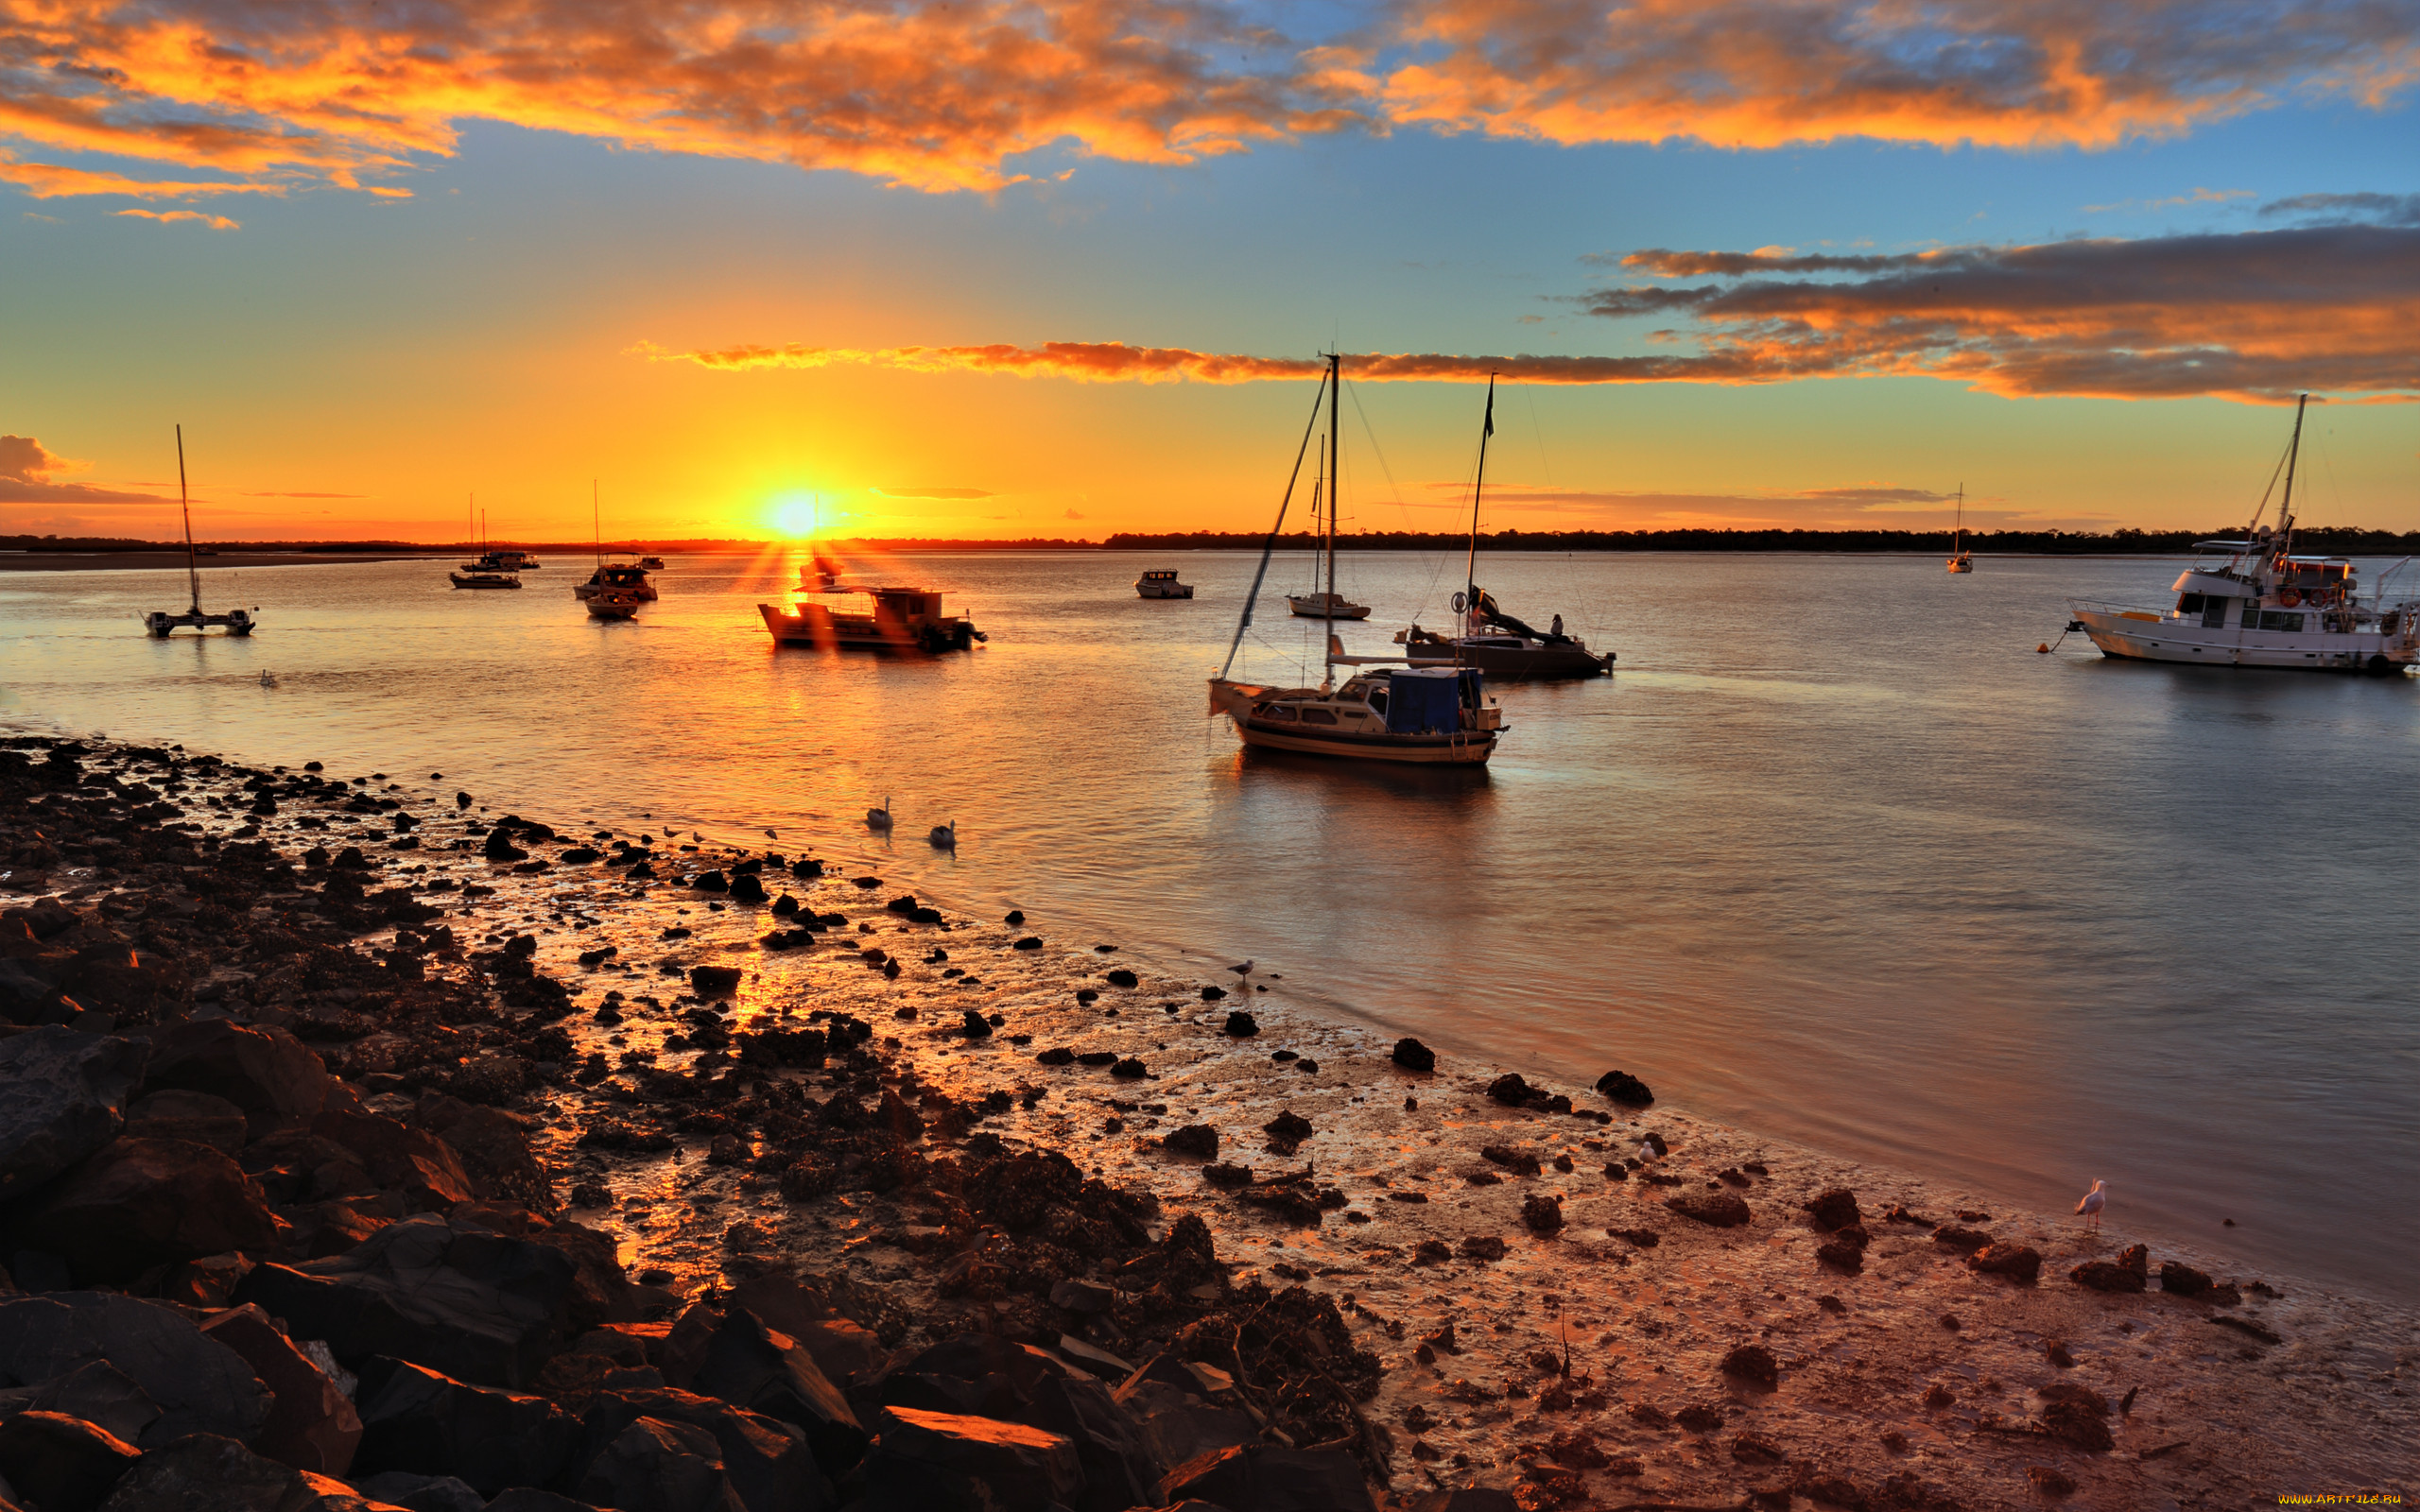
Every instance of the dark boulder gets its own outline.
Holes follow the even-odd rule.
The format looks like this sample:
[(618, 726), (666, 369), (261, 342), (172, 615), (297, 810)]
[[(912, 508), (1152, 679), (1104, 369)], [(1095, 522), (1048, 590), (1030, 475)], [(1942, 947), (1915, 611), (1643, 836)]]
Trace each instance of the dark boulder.
[(262, 1252), (275, 1245), (279, 1228), (263, 1189), (220, 1151), (182, 1141), (118, 1139), (60, 1178), (17, 1225), (23, 1242), (63, 1257), (77, 1277), (121, 1285), (149, 1267), (232, 1251)]
[(53, 1381), (99, 1361), (132, 1382), (159, 1411), (135, 1441), (147, 1450), (192, 1433), (217, 1433), (247, 1441), (259, 1432), (270, 1410), (269, 1393), (240, 1355), (208, 1337), (179, 1311), (116, 1294), (62, 1292), (0, 1302), (0, 1369), (12, 1384), (33, 1385)]
[(730, 896), (734, 902), (750, 904), (761, 904), (767, 901), (769, 894), (759, 877), (753, 873), (745, 873), (734, 879), (730, 888)]
[(25, 1410), (56, 1412), (90, 1423), (130, 1444), (141, 1444), (145, 1431), (163, 1415), (161, 1410), (132, 1379), (105, 1361), (96, 1358), (39, 1384), (7, 1392), (0, 1411)]
[(1863, 1267), (1863, 1246), (1843, 1242), (1836, 1238), (1819, 1244), (1816, 1252), (1817, 1263), (1852, 1275), (1861, 1274)]
[(1724, 1375), (1771, 1390), (1778, 1384), (1778, 1363), (1772, 1350), (1760, 1345), (1749, 1344), (1734, 1348), (1720, 1361), (1720, 1369)]
[(1641, 1079), (1626, 1072), (1612, 1069), (1595, 1083), (1596, 1091), (1610, 1100), (1626, 1106), (1642, 1107), (1651, 1105), (1654, 1100), (1652, 1092)]
[(553, 1181), (531, 1150), (529, 1129), (510, 1112), (438, 1094), (424, 1094), (410, 1115), (411, 1123), (437, 1135), (458, 1160), (474, 1195), (481, 1201), (513, 1203), (541, 1214), (554, 1213), (558, 1206)]
[(1726, 1190), (1705, 1190), (1686, 1193), (1666, 1199), (1666, 1208), (1698, 1222), (1719, 1228), (1745, 1226), (1751, 1222), (1752, 1214), (1748, 1205), (1735, 1194)]
[(1561, 1229), (1564, 1223), (1559, 1196), (1541, 1193), (1532, 1194), (1525, 1199), (1522, 1213), (1523, 1222), (1532, 1232), (1542, 1236), (1549, 1235)]
[(971, 1039), (988, 1039), (993, 1033), (993, 1027), (984, 1013), (977, 1009), (970, 1008), (964, 1011), (962, 1022), (962, 1031), (965, 1037)]
[(517, 1386), (529, 1383), (567, 1332), (578, 1265), (561, 1247), (468, 1228), (458, 1229), (429, 1214), (389, 1225), (345, 1254), (291, 1267), (266, 1263), (252, 1271), (237, 1293), (239, 1299), (258, 1303), (301, 1337), (325, 1339), (338, 1358), (349, 1363), (385, 1354), (481, 1384)]
[(548, 1399), (471, 1384), (403, 1361), (381, 1357), (364, 1362), (358, 1394), (362, 1434), (354, 1464), (363, 1472), (401, 1471), (458, 1477), (491, 1498), (508, 1486), (544, 1485), (562, 1473), (580, 1439), (580, 1423)]
[(1236, 1038), (1250, 1038), (1257, 1035), (1259, 1027), (1255, 1018), (1251, 1012), (1243, 1010), (1234, 1010), (1228, 1014), (1222, 1029), (1226, 1035)]
[(1847, 1189), (1835, 1187), (1824, 1190), (1804, 1206), (1818, 1229), (1828, 1231), (1861, 1223), (1861, 1215), (1855, 1194)]
[(2078, 1265), (2070, 1271), (2070, 1279), (2078, 1285), (2107, 1293), (2135, 1294), (2146, 1291), (2149, 1271), (2147, 1247), (2137, 1244), (2125, 1248), (2115, 1262), (2094, 1261)]
[(378, 1188), (400, 1193), (411, 1208), (441, 1212), (478, 1195), (455, 1149), (439, 1137), (380, 1115), (327, 1109), (313, 1119), (311, 1133), (349, 1151)]
[(1487, 1094), (1493, 1101), (1505, 1106), (1521, 1107), (1530, 1101), (1532, 1091), (1519, 1074), (1508, 1074), (1495, 1079), (1487, 1089)]
[(208, 1093), (181, 1090), (164, 1090), (144, 1096), (127, 1108), (126, 1136), (138, 1139), (176, 1139), (204, 1144), (232, 1157), (239, 1155), (249, 1137), (249, 1123), (242, 1109), (225, 1099)]
[(1534, 1152), (1501, 1144), (1483, 1145), (1480, 1151), (1482, 1159), (1520, 1175), (1533, 1177), (1542, 1173), (1542, 1162)]
[(0, 1203), (12, 1200), (94, 1154), (117, 1134), (125, 1123), (129, 1098), (141, 1074), (147, 1048), (138, 1041), (80, 1033), (51, 1024), (0, 1040)]
[(1016, 1420), (1064, 1437), (1074, 1446), (1084, 1486), (1068, 1503), (1073, 1512), (1125, 1512), (1126, 1508), (1149, 1504), (1154, 1498), (1161, 1469), (1140, 1427), (1102, 1383), (1085, 1375), (1043, 1376), (1029, 1387), (1030, 1402)]
[(406, 1512), (484, 1512), (490, 1501), (456, 1476), (435, 1476), (401, 1471), (385, 1471), (352, 1482), (364, 1498), (404, 1508)]
[(735, 995), (743, 976), (740, 969), (734, 967), (700, 965), (691, 969), (688, 974), (694, 991), (701, 998), (720, 998)]
[(1358, 1461), (1344, 1449), (1289, 1450), (1262, 1444), (1209, 1452), (1171, 1470), (1161, 1482), (1160, 1497), (1167, 1503), (1195, 1499), (1229, 1508), (1249, 1508), (1253, 1512), (1374, 1512)]
[(62, 1414), (38, 1410), (20, 1413), (0, 1422), (0, 1481), (42, 1512), (88, 1512), (96, 1507), (140, 1457), (140, 1451), (97, 1426)]
[(1934, 1231), (1931, 1237), (1936, 1244), (1970, 1254), (1994, 1243), (1991, 1235), (1984, 1231), (1952, 1225), (1945, 1225)]
[(1205, 986), (1200, 989), (1201, 1001), (1212, 1003), (1224, 999), (1228, 994), (1224, 988), (1217, 986)]
[(907, 1408), (885, 1408), (880, 1417), (877, 1441), (866, 1459), (867, 1496), (871, 1506), (934, 1509), (982, 1508), (986, 1512), (1046, 1512), (1052, 1504), (1070, 1505), (1085, 1483), (1075, 1446), (1063, 1436), (1041, 1429), (985, 1418)]
[(222, 1020), (167, 1025), (150, 1036), (151, 1053), (143, 1086), (146, 1092), (165, 1089), (203, 1091), (226, 1099), (245, 1111), (250, 1136), (256, 1139), (278, 1128), (304, 1124), (322, 1108), (333, 1080), (319, 1057), (285, 1030), (248, 1028)]
[(627, 1512), (746, 1512), (726, 1481), (714, 1435), (688, 1424), (644, 1417), (629, 1424), (588, 1467), (577, 1484), (576, 1495), (593, 1504)]
[(802, 1429), (818, 1465), (832, 1478), (845, 1473), (864, 1456), (868, 1435), (847, 1400), (823, 1374), (809, 1351), (790, 1336), (771, 1329), (746, 1308), (733, 1308), (709, 1339), (692, 1383), (697, 1392)]
[(2031, 1283), (2038, 1280), (2043, 1257), (2031, 1246), (2007, 1243), (1993, 1243), (1970, 1254), (1966, 1263), (1969, 1268), (1978, 1274), (2006, 1276), (2021, 1283)]
[(2212, 1291), (2214, 1280), (2206, 1273), (2177, 1262), (2169, 1262), (2162, 1264), (2159, 1271), (2160, 1287), (2164, 1292), (2189, 1297), (2197, 1297)]
[(1413, 1072), (1426, 1074), (1434, 1071), (1436, 1063), (1435, 1052), (1415, 1038), (1406, 1037), (1398, 1040), (1392, 1052), (1391, 1059), (1394, 1065)]
[(1162, 1146), (1169, 1152), (1206, 1160), (1216, 1160), (1219, 1149), (1219, 1134), (1215, 1126), (1204, 1124), (1185, 1125), (1171, 1131), (1163, 1138)]
[(237, 1353), (273, 1395), (268, 1418), (250, 1443), (256, 1452), (301, 1469), (340, 1477), (349, 1471), (364, 1428), (354, 1405), (333, 1380), (297, 1349), (289, 1338), (259, 1308), (248, 1305), (216, 1313), (200, 1326), (203, 1335)]
[(577, 1482), (631, 1424), (643, 1418), (684, 1424), (713, 1435), (727, 1481), (748, 1512), (820, 1512), (837, 1503), (831, 1485), (815, 1461), (801, 1429), (739, 1408), (721, 1400), (682, 1390), (661, 1389), (595, 1393), (584, 1405), (582, 1440), (566, 1478)]
[(100, 1507), (100, 1512), (360, 1512), (363, 1502), (342, 1482), (300, 1470), (255, 1454), (233, 1438), (196, 1433), (148, 1452), (121, 1478)]
[(1105, 973), (1105, 978), (1111, 985), (1123, 988), (1133, 988), (1139, 986), (1139, 978), (1136, 972), (1131, 970), (1119, 968)]

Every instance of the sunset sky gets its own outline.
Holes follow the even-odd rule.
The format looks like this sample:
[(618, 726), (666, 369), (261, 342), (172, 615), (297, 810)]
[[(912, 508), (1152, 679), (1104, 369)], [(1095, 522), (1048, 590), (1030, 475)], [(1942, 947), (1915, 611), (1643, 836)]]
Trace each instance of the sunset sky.
[(2206, 527), (2249, 517), (2285, 443), (2294, 390), (2313, 389), (2305, 521), (2420, 529), (2420, 9), (2404, 0), (1976, 0), (1831, 5), (1792, 0), (1411, 0), (1279, 6), (1173, 0), (896, 4), (0, 0), (0, 532), (171, 536), (180, 422), (205, 537), (460, 539), (473, 492), (499, 538), (582, 538), (596, 478), (609, 535), (1022, 537), (1267, 527), (1308, 412), (1321, 351), (1347, 353), (1345, 527), (1453, 529), (1471, 472), (1487, 372), (1501, 369), (1490, 527), (1945, 526), (1962, 482), (1970, 525)]

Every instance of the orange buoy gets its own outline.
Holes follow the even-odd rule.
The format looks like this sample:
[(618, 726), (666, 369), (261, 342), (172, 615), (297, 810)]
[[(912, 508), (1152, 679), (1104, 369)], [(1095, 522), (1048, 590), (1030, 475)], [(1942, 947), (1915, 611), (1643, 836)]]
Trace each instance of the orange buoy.
[(2037, 645), (2037, 652), (2043, 654), (2047, 654), (2050, 651), (2050, 647), (2048, 643), (2043, 643)]

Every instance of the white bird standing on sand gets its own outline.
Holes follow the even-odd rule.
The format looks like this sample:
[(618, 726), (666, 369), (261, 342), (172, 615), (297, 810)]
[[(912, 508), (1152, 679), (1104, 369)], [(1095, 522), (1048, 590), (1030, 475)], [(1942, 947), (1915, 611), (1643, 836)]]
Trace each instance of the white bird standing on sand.
[(1249, 958), (1240, 964), (1231, 966), (1227, 969), (1237, 975), (1240, 980), (1248, 980), (1255, 965), (1255, 961)]
[(946, 824), (933, 827), (928, 833), (928, 843), (938, 849), (954, 850), (956, 842), (954, 820)]
[(890, 806), (890, 799), (887, 796), (881, 807), (866, 810), (864, 821), (868, 829), (888, 833), (892, 827), (893, 820)]
[(2080, 1201), (2075, 1210), (2078, 1214), (2087, 1216), (2091, 1228), (2098, 1232), (2106, 1200), (2106, 1187), (2103, 1179), (2096, 1178), (2091, 1189)]

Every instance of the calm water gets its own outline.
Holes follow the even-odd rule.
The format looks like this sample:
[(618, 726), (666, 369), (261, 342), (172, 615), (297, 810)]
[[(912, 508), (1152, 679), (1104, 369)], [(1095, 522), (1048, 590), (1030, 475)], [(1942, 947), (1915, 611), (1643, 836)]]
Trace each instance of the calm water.
[[(976, 654), (919, 663), (773, 650), (752, 608), (795, 576), (789, 559), (678, 558), (636, 624), (591, 624), (567, 595), (585, 566), (563, 558), (517, 594), (450, 592), (438, 563), (289, 568), (216, 574), (204, 598), (262, 607), (255, 640), (146, 640), (132, 615), (182, 603), (182, 574), (0, 575), (0, 725), (175, 742), (262, 762), (328, 761), (333, 775), (443, 773), (498, 809), (640, 828), (639, 815), (777, 849), (861, 857), (959, 907), (1026, 906), (1055, 942), (1110, 939), (1217, 967), (1252, 955), (1288, 997), (1519, 1066), (1576, 1090), (1613, 1065), (1643, 1074), (1666, 1100), (1837, 1152), (1964, 1180), (2007, 1201), (2054, 1208), (2107, 1177), (2124, 1226), (2381, 1294), (2420, 1296), (2413, 1088), (2420, 1062), (2420, 866), (2411, 824), (2420, 764), (2420, 688), (2410, 681), (2111, 664), (2075, 637), (2053, 657), (2066, 596), (2158, 599), (2172, 562), (1990, 560), (1954, 579), (1932, 558), (1619, 557), (1496, 558), (1480, 576), (1513, 612), (1555, 613), (1621, 657), (1619, 676), (1587, 684), (1499, 690), (1512, 730), (1486, 774), (1375, 773), (1306, 759), (1249, 757), (1201, 710), (1253, 563), (1248, 556), (1176, 556), (1197, 600), (1138, 601), (1132, 556), (914, 558), (892, 576), (947, 589), (994, 637)], [(1341, 584), (1378, 610), (1347, 644), (1373, 653), (1411, 616), (1441, 625), (1460, 558), (1380, 556), (1347, 560)], [(1315, 652), (1317, 627), (1282, 617), (1256, 626), (1241, 671), (1289, 679)], [(895, 852), (855, 823), (887, 795), (901, 817)], [(963, 837), (953, 860), (920, 839), (947, 818)], [(1307, 586), (1301, 561), (1280, 564), (1272, 587)]]

